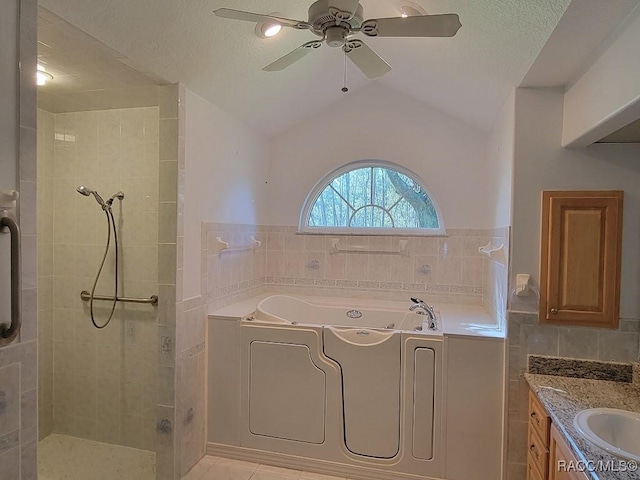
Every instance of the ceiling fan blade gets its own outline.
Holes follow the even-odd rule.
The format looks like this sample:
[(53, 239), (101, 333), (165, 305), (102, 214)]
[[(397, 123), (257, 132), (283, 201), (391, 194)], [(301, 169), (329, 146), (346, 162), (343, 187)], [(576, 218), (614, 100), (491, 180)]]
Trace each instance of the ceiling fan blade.
[(276, 22), (284, 26), (304, 29), (312, 27), (306, 22), (268, 15), (258, 14), (225, 8), (221, 8), (213, 11), (214, 14), (219, 17), (253, 22), (257, 23), (262, 22), (270, 22), (268, 21)]
[(361, 31), (366, 35), (374, 37), (451, 37), (455, 35), (461, 26), (458, 14), (443, 14), (441, 15), (430, 15), (388, 18), (367, 20), (362, 24)]
[(351, 40), (343, 47), (349, 59), (370, 79), (374, 79), (382, 76), (391, 71), (391, 66), (369, 47), (363, 42), (359, 40)]
[(282, 57), (261, 69), (269, 72), (276, 71), (280, 71), (288, 67), (322, 45), (322, 41), (318, 40), (311, 41), (304, 44)]

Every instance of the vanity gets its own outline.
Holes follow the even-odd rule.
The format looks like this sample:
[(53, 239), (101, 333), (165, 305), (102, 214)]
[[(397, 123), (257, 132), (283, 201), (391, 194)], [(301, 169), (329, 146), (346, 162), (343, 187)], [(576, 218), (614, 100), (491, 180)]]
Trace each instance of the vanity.
[[(639, 454), (640, 442), (636, 444), (633, 429), (640, 424), (640, 419), (634, 420), (640, 413), (640, 367), (636, 364), (625, 364), (530, 356), (528, 372), (524, 375), (530, 386), (527, 455), (527, 480), (639, 480), (638, 463), (632, 456)], [(610, 429), (624, 429), (623, 434), (607, 437), (612, 443), (623, 442), (622, 446), (630, 455), (621, 456), (603, 443), (609, 451), (595, 445), (592, 440), (587, 439), (589, 432), (584, 431), (585, 426), (575, 421), (576, 416), (586, 418), (594, 414), (611, 423)], [(629, 419), (605, 418), (600, 414), (626, 415), (628, 411)], [(596, 422), (591, 424), (596, 433), (602, 432)], [(616, 426), (612, 420), (621, 422)], [(608, 409), (594, 411), (590, 409)]]

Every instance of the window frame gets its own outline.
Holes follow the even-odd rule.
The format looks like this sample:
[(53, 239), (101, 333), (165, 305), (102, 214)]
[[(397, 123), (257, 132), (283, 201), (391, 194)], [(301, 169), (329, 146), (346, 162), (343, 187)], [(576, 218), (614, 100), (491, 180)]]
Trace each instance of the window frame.
[[(442, 236), (447, 235), (441, 210), (433, 195), (422, 178), (415, 173), (393, 162), (382, 160), (358, 160), (343, 165), (331, 171), (322, 177), (312, 188), (304, 201), (299, 220), (298, 233), (309, 234), (363, 235), (368, 236), (378, 235), (395, 236)], [(349, 171), (376, 167), (394, 170), (410, 178), (420, 185), (431, 201), (437, 216), (439, 228), (416, 228), (348, 227), (310, 226), (308, 222), (311, 211), (318, 198), (334, 179)]]

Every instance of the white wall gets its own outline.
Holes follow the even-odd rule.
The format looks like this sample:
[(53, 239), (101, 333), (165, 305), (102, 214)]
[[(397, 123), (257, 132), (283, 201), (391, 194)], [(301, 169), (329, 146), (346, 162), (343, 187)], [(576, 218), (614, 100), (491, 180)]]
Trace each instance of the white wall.
[(578, 190), (582, 189), (625, 190), (624, 202), (621, 313), (622, 318), (640, 318), (640, 214), (640, 144), (618, 145), (601, 144), (578, 150), (569, 149), (561, 147), (563, 115), (563, 92), (551, 89), (516, 89), (514, 192), (511, 266), (512, 278), (518, 273), (530, 273), (537, 283), (539, 278), (540, 218), (541, 190)]
[(629, 17), (627, 26), (595, 62), (567, 92), (565, 96), (563, 135), (562, 140), (564, 145), (577, 146), (586, 146), (623, 127), (640, 117), (640, 56), (637, 49), (640, 44), (640, 6)]
[(318, 180), (335, 168), (351, 161), (363, 159), (378, 159), (392, 161), (416, 173), (426, 182), (426, 186), (439, 205), (447, 228), (485, 228), (494, 226), (492, 196), (487, 191), (486, 133), (408, 96), (373, 83), (369, 87), (344, 97), (344, 101), (337, 103), (313, 115), (271, 141), (268, 192), (269, 211), (267, 215), (267, 223), (275, 225), (297, 225), (301, 209), (306, 196)]
[(257, 225), (265, 221), (265, 183), (267, 167), (268, 149), (266, 140), (241, 122), (187, 89), (186, 102), (185, 154), (186, 159), (184, 213), (184, 298), (201, 295), (200, 279), (201, 275), (201, 222), (216, 222)]
[(490, 173), (487, 177), (486, 191), (490, 198), (490, 205), (492, 209), (493, 220), (492, 225), (499, 227), (511, 225), (511, 207), (513, 180), (513, 172), (515, 105), (515, 91), (512, 91), (502, 107), (492, 129), (487, 146), (487, 169)]

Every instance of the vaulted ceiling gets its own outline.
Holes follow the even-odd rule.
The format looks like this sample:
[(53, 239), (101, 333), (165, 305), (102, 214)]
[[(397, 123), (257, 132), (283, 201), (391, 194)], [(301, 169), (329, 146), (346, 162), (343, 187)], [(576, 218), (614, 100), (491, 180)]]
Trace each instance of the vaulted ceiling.
[[(40, 5), (108, 46), (119, 60), (147, 74), (150, 79), (160, 78), (169, 83), (182, 82), (190, 89), (266, 135), (277, 134), (300, 119), (330, 104), (338, 106), (343, 98), (344, 57), (339, 50), (324, 46), (282, 72), (263, 72), (261, 68), (314, 37), (310, 32), (290, 29), (271, 39), (258, 39), (252, 23), (215, 17), (211, 11), (223, 7), (262, 13), (277, 13), (288, 18), (307, 20), (308, 0), (41, 0)], [(417, 0), (418, 4), (430, 14), (458, 13), (463, 26), (454, 38), (367, 38), (366, 42), (393, 67), (392, 72), (374, 82), (400, 91), (484, 130), (489, 130), (497, 112), (512, 88), (521, 84), (555, 86), (570, 83), (625, 16), (638, 4), (636, 0)], [(400, 0), (361, 0), (366, 18), (399, 16)], [(347, 73), (350, 92), (356, 91), (371, 82), (350, 63)]]

